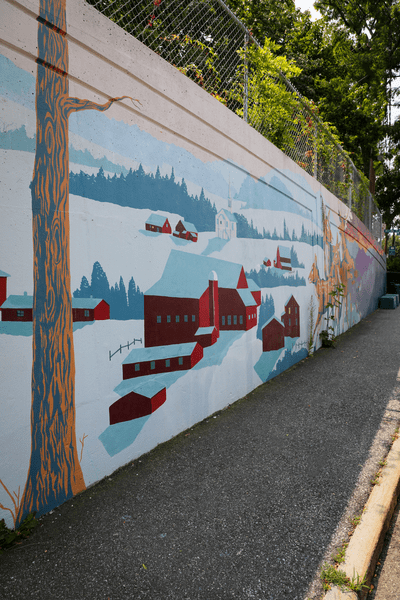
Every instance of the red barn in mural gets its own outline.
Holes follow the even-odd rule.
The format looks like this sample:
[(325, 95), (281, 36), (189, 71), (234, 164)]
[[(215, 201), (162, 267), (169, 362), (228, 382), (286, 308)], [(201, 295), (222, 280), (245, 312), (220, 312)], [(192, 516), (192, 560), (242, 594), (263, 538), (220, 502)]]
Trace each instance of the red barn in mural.
[(0, 270), (0, 306), (3, 304), (7, 297), (7, 277), (10, 277), (10, 275)]
[(180, 220), (177, 224), (174, 231), (173, 236), (177, 237), (191, 241), (196, 242), (198, 241), (198, 233), (196, 228), (193, 224), (183, 220)]
[(168, 234), (172, 234), (172, 229), (170, 224), (168, 218), (158, 214), (152, 213), (145, 223), (145, 229), (149, 231)]
[[(110, 318), (110, 308), (107, 302), (101, 299), (91, 298), (72, 298), (72, 313), (74, 322), (79, 322), (101, 320), (106, 320)], [(28, 296), (25, 291), (24, 295), (10, 295), (0, 308), (3, 321), (10, 321), (27, 322), (32, 321), (33, 303), (33, 296)]]
[[(242, 265), (208, 257), (172, 250), (160, 280), (144, 294), (144, 331), (146, 347), (166, 345), (198, 341), (204, 346), (213, 344), (218, 337), (220, 330), (249, 330), (257, 324), (257, 303), (249, 287)], [(205, 335), (208, 343), (203, 343)]]
[(289, 300), (285, 306), (285, 310), (281, 317), (281, 319), (284, 325), (285, 333), (285, 337), (292, 337), (292, 338), (300, 336), (300, 310), (299, 305), (295, 299), (292, 294)]

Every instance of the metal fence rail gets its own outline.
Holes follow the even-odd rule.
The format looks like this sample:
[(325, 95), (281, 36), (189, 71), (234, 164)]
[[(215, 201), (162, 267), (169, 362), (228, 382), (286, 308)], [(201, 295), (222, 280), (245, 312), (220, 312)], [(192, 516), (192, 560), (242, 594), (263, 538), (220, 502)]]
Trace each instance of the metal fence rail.
[(262, 48), (244, 25), (221, 0), (85, 0), (90, 4), (150, 48), (215, 97), (283, 151), (299, 165), (351, 208), (379, 242), (382, 237), (382, 218), (370, 192), (367, 178), (358, 171), (348, 155), (337, 142), (331, 132), (318, 117), (315, 107), (303, 97), (283, 74), (267, 75), (260, 80), (252, 58), (251, 48)]

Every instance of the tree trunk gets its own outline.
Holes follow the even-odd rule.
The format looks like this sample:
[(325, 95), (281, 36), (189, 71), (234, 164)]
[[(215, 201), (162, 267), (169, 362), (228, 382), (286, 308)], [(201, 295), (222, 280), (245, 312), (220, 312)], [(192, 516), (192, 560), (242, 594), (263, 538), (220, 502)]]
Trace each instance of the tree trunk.
[(85, 488), (76, 448), (74, 384), (75, 374), (70, 276), (68, 115), (65, 106), (69, 98), (68, 71), (68, 49), (66, 37), (66, 19), (65, 0), (41, 0), (38, 22), (38, 48), (36, 94), (37, 127), (36, 132), (36, 154), (31, 192), (32, 197), (34, 276), (33, 311), (33, 347), (31, 433), (32, 437), (31, 458), (25, 489), (18, 516), (18, 523), (32, 510), (43, 513), (60, 504)]

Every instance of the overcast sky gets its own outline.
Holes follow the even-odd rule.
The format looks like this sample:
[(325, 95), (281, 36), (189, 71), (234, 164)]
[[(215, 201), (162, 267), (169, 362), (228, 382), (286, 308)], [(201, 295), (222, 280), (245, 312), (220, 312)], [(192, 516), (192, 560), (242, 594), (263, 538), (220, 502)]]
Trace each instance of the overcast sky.
[(313, 4), (314, 0), (295, 0), (295, 3), (296, 7), (300, 9), (304, 12), (305, 10), (309, 10), (313, 19), (319, 18), (321, 16), (319, 12), (314, 9)]

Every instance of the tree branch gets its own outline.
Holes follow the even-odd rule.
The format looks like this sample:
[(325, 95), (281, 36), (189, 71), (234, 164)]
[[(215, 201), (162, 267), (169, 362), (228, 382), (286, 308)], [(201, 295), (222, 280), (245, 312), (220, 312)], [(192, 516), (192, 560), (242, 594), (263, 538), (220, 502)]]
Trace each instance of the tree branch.
[(134, 105), (135, 101), (136, 102), (141, 105), (140, 101), (129, 96), (125, 96), (121, 97), (110, 98), (105, 104), (99, 104), (88, 100), (76, 98), (68, 98), (63, 104), (63, 108), (68, 118), (71, 113), (86, 110), (97, 110), (101, 112), (105, 111), (115, 102), (121, 101), (124, 99), (130, 99)]

